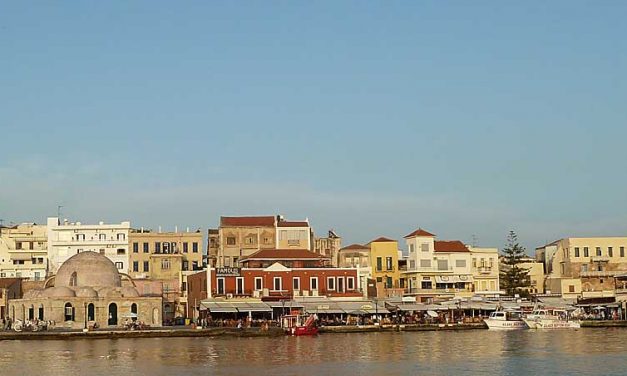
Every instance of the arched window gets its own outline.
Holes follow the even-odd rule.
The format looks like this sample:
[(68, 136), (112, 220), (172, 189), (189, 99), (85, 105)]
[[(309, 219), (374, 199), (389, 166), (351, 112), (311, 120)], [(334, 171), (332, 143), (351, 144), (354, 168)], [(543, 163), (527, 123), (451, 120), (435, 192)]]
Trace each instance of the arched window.
[(40, 304), (38, 310), (38, 319), (40, 320), (44, 320), (44, 308), (43, 304)]
[(69, 286), (77, 286), (77, 273), (75, 272), (73, 272), (70, 278)]
[(64, 307), (65, 308), (64, 313), (64, 317), (65, 321), (74, 321), (74, 308), (70, 302), (66, 303)]
[(88, 315), (88, 321), (95, 321), (95, 308), (93, 303), (90, 303), (88, 306), (88, 312), (87, 317)]
[(28, 318), (29, 320), (33, 320), (35, 317), (35, 312), (33, 304), (32, 306), (31, 304), (28, 310)]
[(131, 317), (132, 321), (137, 321), (138, 317), (137, 313), (137, 304), (135, 303), (134, 302), (131, 306)]
[(108, 325), (117, 325), (118, 321), (117, 314), (117, 306), (114, 302), (109, 305)]

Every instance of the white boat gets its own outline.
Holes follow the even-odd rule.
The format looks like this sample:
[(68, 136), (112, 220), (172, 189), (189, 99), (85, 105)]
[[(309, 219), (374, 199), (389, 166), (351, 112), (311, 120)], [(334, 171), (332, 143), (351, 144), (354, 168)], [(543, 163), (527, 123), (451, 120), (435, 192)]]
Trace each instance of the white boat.
[(509, 330), (520, 329), (526, 329), (528, 328), (526, 324), (522, 319), (522, 312), (518, 311), (495, 311), (490, 314), (489, 318), (484, 320), (489, 329)]
[(563, 310), (537, 309), (523, 319), (524, 321), (530, 329), (565, 329), (580, 328), (581, 326), (580, 321), (571, 319), (567, 311)]

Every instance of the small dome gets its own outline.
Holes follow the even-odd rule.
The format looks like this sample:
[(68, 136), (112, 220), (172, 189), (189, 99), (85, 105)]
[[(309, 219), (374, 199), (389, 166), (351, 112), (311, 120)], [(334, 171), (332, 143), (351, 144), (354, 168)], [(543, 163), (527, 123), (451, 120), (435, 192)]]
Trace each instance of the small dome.
[(26, 299), (38, 299), (44, 297), (44, 290), (40, 289), (35, 289), (25, 292), (23, 298)]
[(75, 289), (76, 297), (93, 298), (97, 298), (98, 294), (93, 288), (89, 287), (79, 287)]
[(55, 286), (76, 287), (121, 287), (121, 281), (120, 275), (113, 262), (103, 255), (95, 252), (88, 251), (79, 253), (71, 257), (62, 264), (57, 273), (55, 279)]
[(42, 295), (46, 297), (74, 297), (76, 296), (75, 291), (67, 287), (63, 286), (60, 286), (56, 287), (51, 287), (44, 290)]
[(122, 293), (119, 288), (109, 287), (103, 287), (98, 290), (98, 294), (100, 297), (113, 298), (122, 297)]
[(123, 297), (138, 297), (140, 296), (138, 292), (134, 287), (128, 286), (126, 287), (122, 287), (121, 290)]

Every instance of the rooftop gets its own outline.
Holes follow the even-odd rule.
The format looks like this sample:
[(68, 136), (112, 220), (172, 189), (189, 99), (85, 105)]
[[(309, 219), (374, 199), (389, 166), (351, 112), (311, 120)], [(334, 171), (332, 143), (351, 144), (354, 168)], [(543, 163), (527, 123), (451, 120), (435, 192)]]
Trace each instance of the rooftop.
[(277, 223), (277, 227), (309, 227), (309, 223), (306, 221), (280, 221)]
[(383, 242), (396, 242), (396, 240), (391, 239), (384, 237), (380, 237), (378, 238), (373, 240), (368, 243)]
[(418, 228), (418, 229), (407, 235), (403, 238), (408, 238), (420, 236), (421, 237), (435, 237), (435, 234), (433, 234), (427, 231), (420, 228)]
[(222, 216), (220, 219), (220, 226), (235, 226), (248, 227), (246, 226), (255, 227), (274, 227), (277, 219), (273, 216), (254, 216), (232, 217), (226, 217)]
[(453, 241), (434, 241), (434, 246), (435, 252), (470, 252), (468, 248), (460, 241), (455, 240)]
[(313, 260), (328, 259), (330, 258), (310, 251), (305, 249), (265, 249), (256, 252), (248, 256), (242, 258), (240, 261), (253, 260), (262, 260), (274, 259), (278, 260), (295, 259), (304, 259)]

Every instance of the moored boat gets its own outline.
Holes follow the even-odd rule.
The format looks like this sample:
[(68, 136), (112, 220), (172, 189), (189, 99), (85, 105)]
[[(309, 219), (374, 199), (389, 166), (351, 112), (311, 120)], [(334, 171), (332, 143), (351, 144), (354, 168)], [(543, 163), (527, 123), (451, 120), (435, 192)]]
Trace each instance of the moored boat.
[(287, 315), (283, 317), (283, 326), (285, 330), (286, 334), (295, 336), (316, 335), (318, 334), (318, 329), (315, 324), (315, 315), (310, 315), (301, 325), (302, 316), (298, 315)]
[(526, 329), (528, 328), (526, 324), (522, 319), (522, 312), (518, 311), (495, 311), (490, 314), (489, 318), (484, 320), (489, 329), (509, 330), (522, 329)]
[(541, 309), (537, 309), (523, 319), (524, 321), (530, 329), (569, 329), (580, 328), (581, 324), (579, 320), (575, 320), (571, 318), (567, 311), (563, 310)]

